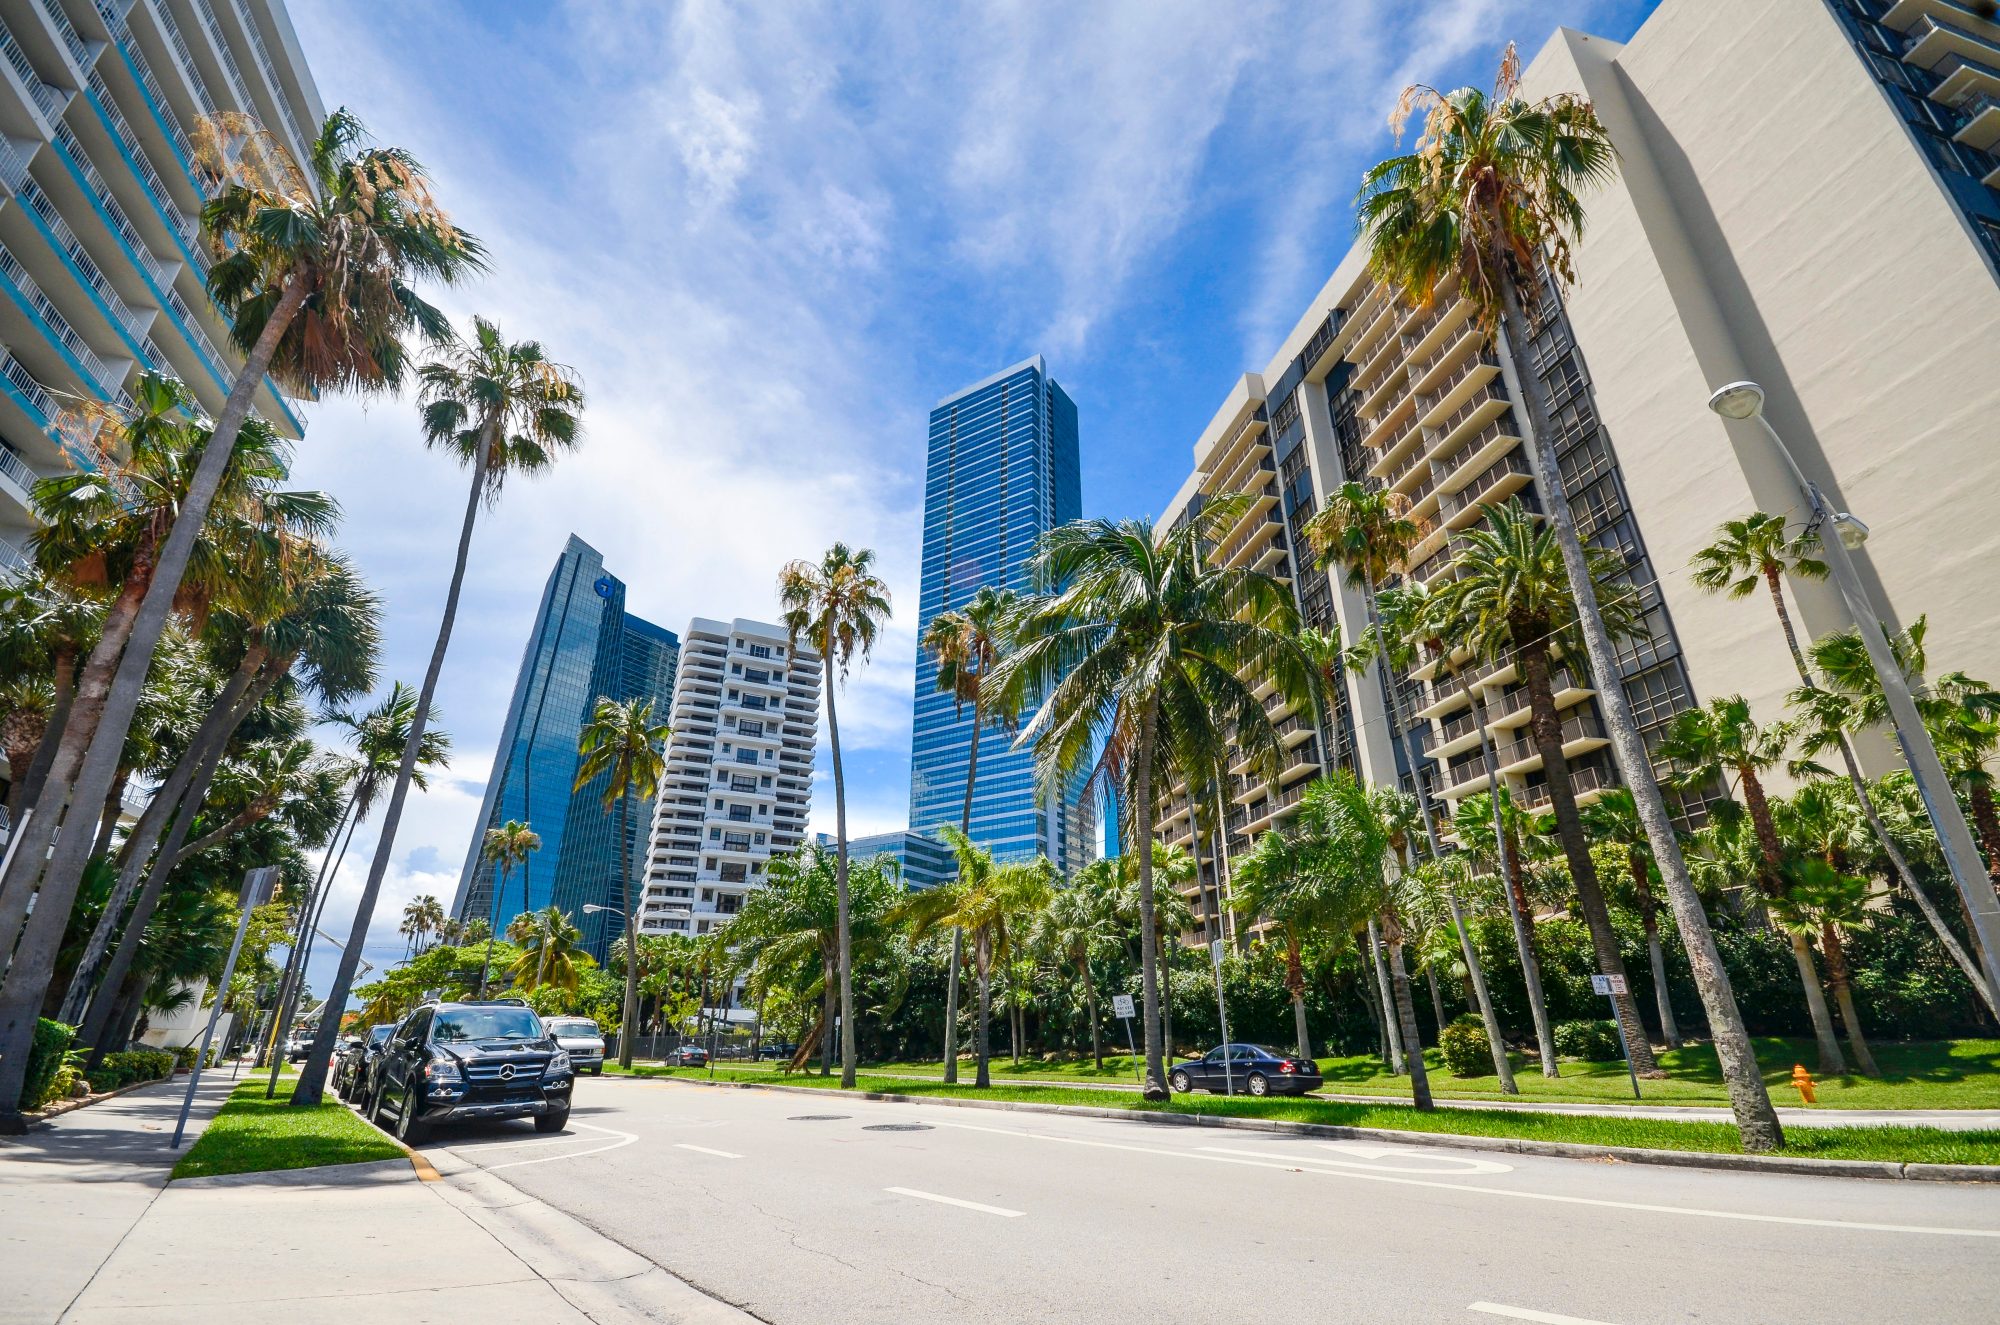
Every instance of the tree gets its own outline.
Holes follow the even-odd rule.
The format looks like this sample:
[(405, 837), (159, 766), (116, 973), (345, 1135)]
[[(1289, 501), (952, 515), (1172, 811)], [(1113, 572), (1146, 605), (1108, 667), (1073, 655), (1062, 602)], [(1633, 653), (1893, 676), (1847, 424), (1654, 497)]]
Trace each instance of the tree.
[[(938, 690), (953, 696), (956, 717), (968, 702), (973, 706), (973, 720), (959, 830), (969, 835), (980, 745), (989, 716), (988, 693), (982, 683), (1005, 649), (1019, 600), (1011, 590), (982, 585), (962, 608), (938, 613), (926, 629), (920, 647), (935, 658)], [(957, 1081), (956, 1027), (963, 933), (954, 927), (947, 985), (943, 1046), (945, 1083)], [(1015, 714), (1001, 714), (1001, 721), (1011, 728)]]
[(1318, 702), (1319, 673), (1297, 640), (1298, 618), (1290, 588), (1260, 571), (1210, 565), (1206, 550), (1247, 508), (1244, 498), (1222, 497), (1164, 534), (1146, 520), (1073, 522), (1044, 534), (1030, 565), (1035, 583), (1052, 587), (1025, 602), (1015, 650), (995, 669), (995, 687), (1040, 698), (1040, 706), (1022, 736), (1033, 743), (1044, 785), (1068, 785), (1080, 770), (1091, 769), (1084, 786), (1118, 793), (1129, 835), (1126, 853), (1136, 857), (1148, 1097), (1166, 1098), (1154, 881), (1155, 789), (1164, 777), (1177, 776), (1191, 787), (1221, 780), (1230, 755), (1247, 756), (1253, 776), (1273, 782), (1280, 766), (1281, 741), (1258, 693), (1266, 681), (1298, 702)]
[[(1516, 500), (1499, 507), (1483, 507), (1486, 522), (1462, 533), (1463, 544), (1453, 561), (1455, 576), (1433, 594), (1432, 612), (1458, 623), (1458, 640), (1477, 656), (1495, 664), (1515, 663), (1525, 684), (1531, 717), (1530, 729), (1548, 790), (1555, 824), (1601, 973), (1623, 979), (1625, 973), (1617, 939), (1591, 857), (1563, 746), (1577, 737), (1556, 704), (1554, 658), (1559, 648), (1567, 658), (1578, 655), (1577, 624), (1583, 610), (1553, 529)], [(1586, 560), (1602, 610), (1600, 625), (1626, 635), (1637, 628), (1631, 596), (1612, 583), (1626, 568), (1617, 556), (1593, 548)], [(1634, 1070), (1643, 1076), (1661, 1075), (1630, 992), (1614, 996), (1614, 1008), (1627, 1037)], [(1612, 689), (1622, 684), (1610, 670)]]
[(836, 709), (836, 691), (858, 656), (865, 663), (891, 610), (888, 586), (874, 571), (874, 552), (836, 542), (817, 563), (801, 560), (790, 563), (779, 572), (778, 591), (793, 652), (803, 635), (821, 659), (835, 794), (837, 892), (841, 917), (838, 972), (840, 998), (842, 1089), (853, 1088), (856, 1070), (851, 938), (849, 934), (849, 868), (844, 775)]
[[(580, 931), (567, 914), (553, 905), (542, 909), (522, 913), (509, 924), (508, 937), (521, 951), (507, 971), (516, 986), (529, 996), (546, 987), (573, 994), (578, 988), (581, 967), (589, 958), (582, 952)], [(621, 1051), (631, 1037), (621, 1034)]]
[(1869, 1077), (1880, 1076), (1852, 995), (1852, 979), (1841, 931), (1867, 923), (1873, 892), (1867, 879), (1849, 872), (1851, 863), (1868, 852), (1870, 836), (1856, 805), (1831, 782), (1808, 783), (1775, 808), (1781, 833), (1792, 853), (1786, 859), (1783, 895), (1771, 905), (1774, 917), (1788, 932), (1801, 931), (1819, 940), (1829, 982), (1857, 1066)]
[[(1116, 940), (1115, 866), (1101, 859), (1084, 868), (1064, 885), (1055, 889), (1041, 915), (1042, 936), (1047, 947), (1075, 970), (1083, 987), (1094, 1064), (1101, 1070), (1103, 1063), (1100, 1016), (1093, 964)], [(952, 927), (955, 939), (964, 932), (956, 926)]]
[[(573, 790), (579, 791), (593, 781), (604, 777), (603, 799), (607, 810), (616, 802), (621, 863), (621, 897), (625, 934), (639, 933), (630, 847), (630, 806), (634, 797), (643, 798), (650, 805), (664, 767), (663, 749), (671, 730), (667, 724), (653, 724), (653, 701), (642, 698), (626, 703), (599, 696), (590, 721), (580, 733), (578, 770)], [(637, 1026), (639, 979), (637, 963), (627, 963), (621, 1025)], [(629, 1069), (632, 1061), (632, 1035), (620, 1034), (620, 1065)]]
[(1595, 840), (1617, 849), (1623, 856), (1629, 873), (1635, 906), (1640, 915), (1656, 997), (1656, 1004), (1663, 1041), (1671, 1047), (1680, 1047), (1681, 1039), (1671, 1003), (1657, 913), (1657, 904), (1652, 891), (1654, 871), (1650, 857), (1650, 844), (1628, 788), (1619, 787), (1608, 790), (1593, 804), (1582, 811), (1585, 828)]
[(302, 1067), (292, 1100), (302, 1105), (318, 1102), (338, 1023), (391, 857), (403, 810), (422, 749), (423, 734), (454, 625), (479, 507), (496, 502), (509, 475), (537, 475), (580, 441), (583, 392), (575, 372), (549, 359), (538, 341), (507, 342), (497, 325), (475, 316), (471, 341), (454, 343), (418, 369), (422, 425), (427, 445), (444, 449), (472, 468), (471, 482), (439, 630), (417, 697), (410, 734), (388, 801), (348, 945), (343, 950), (313, 1050)]
[[(1659, 745), (1660, 756), (1682, 768), (1675, 780), (1689, 788), (1712, 786), (1735, 777), (1760, 852), (1756, 881), (1768, 903), (1783, 899), (1785, 857), (1761, 775), (1782, 763), (1794, 732), (1789, 724), (1760, 725), (1753, 720), (1747, 701), (1738, 695), (1713, 699), (1706, 707), (1683, 711), (1675, 719)], [(1807, 940), (1795, 927), (1787, 930), (1817, 1043), (1820, 1072), (1844, 1073), (1845, 1064)]]
[[(540, 849), (541, 839), (526, 823), (511, 820), (499, 826), (487, 829), (481, 844), (481, 863), (496, 866), (499, 877), (494, 890), (493, 920), (497, 921), (500, 900), (504, 895), (514, 867), (524, 866), (533, 853)], [(495, 935), (489, 926), (486, 942), (486, 955), (481, 967), (477, 985), (478, 997), (485, 997)]]
[[(1574, 277), (1569, 254), (1586, 221), (1581, 193), (1608, 180), (1616, 166), (1615, 149), (1587, 100), (1566, 92), (1531, 103), (1518, 95), (1519, 62), (1509, 45), (1492, 96), (1470, 86), (1445, 93), (1421, 84), (1405, 89), (1391, 123), (1399, 132), (1412, 114), (1422, 113), (1423, 128), (1411, 151), (1381, 162), (1365, 174), (1357, 204), (1372, 271), (1406, 301), (1427, 306), (1454, 279), (1488, 332), (1502, 332), (1525, 366), (1519, 377), (1530, 427), (1537, 439), (1556, 439), (1543, 384), (1524, 357), (1533, 337), (1525, 305)], [(1596, 584), (1567, 499), (1554, 444), (1532, 447), (1540, 494), (1576, 596), (1580, 631), (1620, 770), (1633, 792), (1704, 1004), (1745, 1151), (1767, 1151), (1782, 1144), (1782, 1132), (1756, 1060), (1620, 680), (1612, 640), (1596, 599)]]
[(1306, 980), (1300, 953), (1304, 939), (1333, 918), (1333, 908), (1321, 876), (1307, 868), (1305, 843), (1282, 824), (1263, 832), (1247, 854), (1233, 860), (1234, 906), (1245, 921), (1269, 921), (1284, 943), (1286, 968), (1285, 985), (1293, 1006), (1297, 1052), (1302, 1059), (1312, 1057), (1305, 1008)]

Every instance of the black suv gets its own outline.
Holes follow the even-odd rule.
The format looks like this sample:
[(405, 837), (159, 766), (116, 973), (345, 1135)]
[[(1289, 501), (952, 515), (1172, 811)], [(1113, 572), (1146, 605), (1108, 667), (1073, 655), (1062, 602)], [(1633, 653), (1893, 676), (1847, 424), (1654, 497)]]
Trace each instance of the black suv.
[(538, 1132), (561, 1132), (568, 1122), (574, 1076), (568, 1054), (558, 1046), (537, 1015), (519, 999), (426, 1003), (404, 1020), (383, 1048), (371, 1088), (370, 1118), (382, 1127), (393, 1116), (395, 1134), (408, 1145), (420, 1144), (434, 1124), (533, 1116)]

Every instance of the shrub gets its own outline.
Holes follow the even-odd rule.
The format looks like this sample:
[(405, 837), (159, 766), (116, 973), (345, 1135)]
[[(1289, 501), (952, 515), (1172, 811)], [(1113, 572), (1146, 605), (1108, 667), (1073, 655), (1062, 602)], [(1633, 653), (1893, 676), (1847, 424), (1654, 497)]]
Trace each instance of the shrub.
[(1465, 1078), (1489, 1075), (1493, 1072), (1491, 1052), (1482, 1018), (1471, 1014), (1463, 1014), (1447, 1025), (1440, 1034), (1439, 1049), (1445, 1065), (1453, 1076)]
[[(130, 1050), (106, 1054), (98, 1070), (89, 1076), (94, 1089), (108, 1089), (137, 1082), (166, 1078), (174, 1072), (175, 1055), (163, 1050)], [(110, 1087), (99, 1086), (100, 1080), (111, 1080), (114, 1084)]]
[(34, 1109), (59, 1096), (54, 1093), (55, 1084), (74, 1033), (74, 1027), (46, 1018), (38, 1018), (31, 1042), (22, 1094), (23, 1108)]
[(1610, 1020), (1577, 1020), (1557, 1023), (1552, 1030), (1558, 1055), (1591, 1062), (1614, 1061), (1623, 1057), (1616, 1027)]
[(100, 1067), (88, 1073), (86, 1078), (93, 1093), (106, 1093), (117, 1089), (126, 1083), (122, 1074), (115, 1069), (100, 1065)]
[(200, 1053), (199, 1046), (188, 1044), (176, 1048), (172, 1051), (175, 1071), (189, 1071), (195, 1066)]

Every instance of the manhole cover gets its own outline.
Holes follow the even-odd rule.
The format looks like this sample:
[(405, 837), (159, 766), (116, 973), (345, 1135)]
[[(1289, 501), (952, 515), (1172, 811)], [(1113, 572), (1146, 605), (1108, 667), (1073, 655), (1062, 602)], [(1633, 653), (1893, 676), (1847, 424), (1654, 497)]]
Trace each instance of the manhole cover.
[(846, 1120), (852, 1116), (848, 1115), (814, 1114), (816, 1115), (803, 1115), (793, 1116), (788, 1120), (797, 1121), (823, 1121)]
[(932, 1130), (932, 1125), (919, 1123), (893, 1123), (889, 1124), (865, 1125), (863, 1130), (881, 1132), (912, 1132)]

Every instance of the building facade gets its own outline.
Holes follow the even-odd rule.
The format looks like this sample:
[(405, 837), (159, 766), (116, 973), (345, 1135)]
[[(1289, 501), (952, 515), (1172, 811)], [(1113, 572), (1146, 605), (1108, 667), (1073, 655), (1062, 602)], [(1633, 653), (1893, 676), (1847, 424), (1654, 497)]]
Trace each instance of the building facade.
[[(1761, 719), (1777, 719), (1797, 675), (1767, 604), (1709, 596), (1691, 584), (1685, 568), (1722, 522), (1757, 509), (1804, 518), (1793, 486), (1756, 425), (1720, 420), (1704, 407), (1713, 388), (1746, 377), (1765, 385), (1768, 416), (1830, 499), (1876, 529), (1863, 557), (1881, 617), (1901, 626), (1928, 612), (1932, 669), (1991, 674), (2000, 603), (2000, 530), (1978, 510), (2000, 479), (1989, 422), (2000, 403), (2000, 283), (1989, 216), (2000, 204), (1981, 143), (1999, 126), (2000, 28), (1945, 0), (1752, 0), (1737, 6), (1665, 0), (1627, 44), (1561, 29), (1526, 70), (1525, 95), (1573, 91), (1589, 97), (1618, 149), (1618, 179), (1592, 196), (1573, 289), (1539, 300), (1525, 347), (1483, 335), (1455, 290), (1412, 309), (1371, 278), (1362, 252), (1350, 250), (1263, 372), (1242, 378), (1196, 447), (1195, 469), (1165, 516), (1176, 520), (1218, 492), (1250, 491), (1257, 500), (1216, 554), (1290, 569), (1306, 620), (1335, 619), (1351, 641), (1367, 623), (1364, 597), (1300, 553), (1299, 520), (1348, 479), (1402, 494), (1425, 531), (1406, 573), (1436, 584), (1485, 504), (1514, 499), (1540, 511), (1534, 448), (1551, 447), (1584, 539), (1620, 555), (1642, 628), (1619, 648), (1615, 677), (1596, 677), (1580, 657), (1558, 668), (1566, 762), (1583, 803), (1620, 781), (1593, 701), (1599, 685), (1621, 685), (1650, 746), (1680, 709), (1716, 696), (1743, 693)], [(1445, 829), (1456, 802), (1499, 781), (1530, 807), (1549, 795), (1515, 667), (1456, 658), (1346, 679), (1335, 729), (1318, 733), (1331, 765), (1350, 763), (1370, 781), (1419, 789)], [(1296, 765), (1275, 788), (1250, 788), (1241, 828), (1214, 833), (1221, 879), (1199, 890), (1209, 916), (1227, 885), (1227, 858), (1267, 822), (1257, 808), (1290, 793)], [(1809, 581), (1787, 585), (1805, 629), (1816, 637), (1850, 624), (1834, 592)], [(1552, 435), (1537, 438), (1518, 402), (1527, 373), (1547, 392)], [(1159, 827), (1171, 841), (1199, 845), (1185, 800), (1164, 804)], [(1701, 818), (1700, 799), (1673, 801), (1683, 823)]]
[[(617, 811), (604, 809), (605, 777), (574, 790), (581, 733), (599, 698), (653, 701), (657, 721), (665, 723), (672, 697), (679, 643), (675, 634), (625, 612), (625, 584), (605, 570), (602, 554), (572, 534), (547, 582), (522, 661), (479, 816), (465, 859), (453, 913), (463, 919), (484, 919), (503, 932), (516, 914), (554, 904), (567, 913), (583, 932), (585, 947), (601, 961), (623, 929), (621, 888), (628, 864), (636, 888), (644, 873), (640, 858), (654, 807), (647, 802), (632, 808), (624, 842), (620, 843)], [(525, 822), (541, 837), (541, 848), (506, 881), (508, 896), (496, 897), (499, 871), (480, 857), (486, 831), (509, 821)], [(586, 903), (604, 910), (584, 912)]]
[[(1081, 516), (1077, 409), (1038, 355), (942, 399), (930, 415), (918, 630), (920, 637), (938, 614), (961, 606), (983, 586), (1032, 592), (1027, 562), (1041, 534)], [(1091, 854), (1089, 819), (1075, 794), (1041, 787), (1030, 750), (1012, 748), (1012, 735), (994, 727), (975, 733), (971, 710), (937, 690), (937, 662), (920, 650), (916, 668), (909, 830), (922, 834), (942, 824), (959, 825), (973, 741), (980, 742), (969, 837), (1004, 860), (1043, 854), (1064, 870), (1086, 862)]]
[(793, 646), (784, 627), (743, 619), (724, 621), (695, 618), (683, 638), (671, 709), (672, 731), (665, 754), (665, 770), (651, 818), (642, 932), (706, 934), (739, 911), (747, 894), (764, 883), (770, 858), (801, 846), (809, 813), (822, 669), (818, 655), (807, 646)]
[[(849, 844), (849, 860), (869, 860), (884, 855), (895, 858), (903, 885), (909, 890), (921, 890), (954, 880), (958, 872), (954, 851), (937, 837), (908, 830), (895, 830), (852, 839)], [(836, 841), (831, 834), (818, 833), (815, 842), (823, 850), (832, 851)]]

